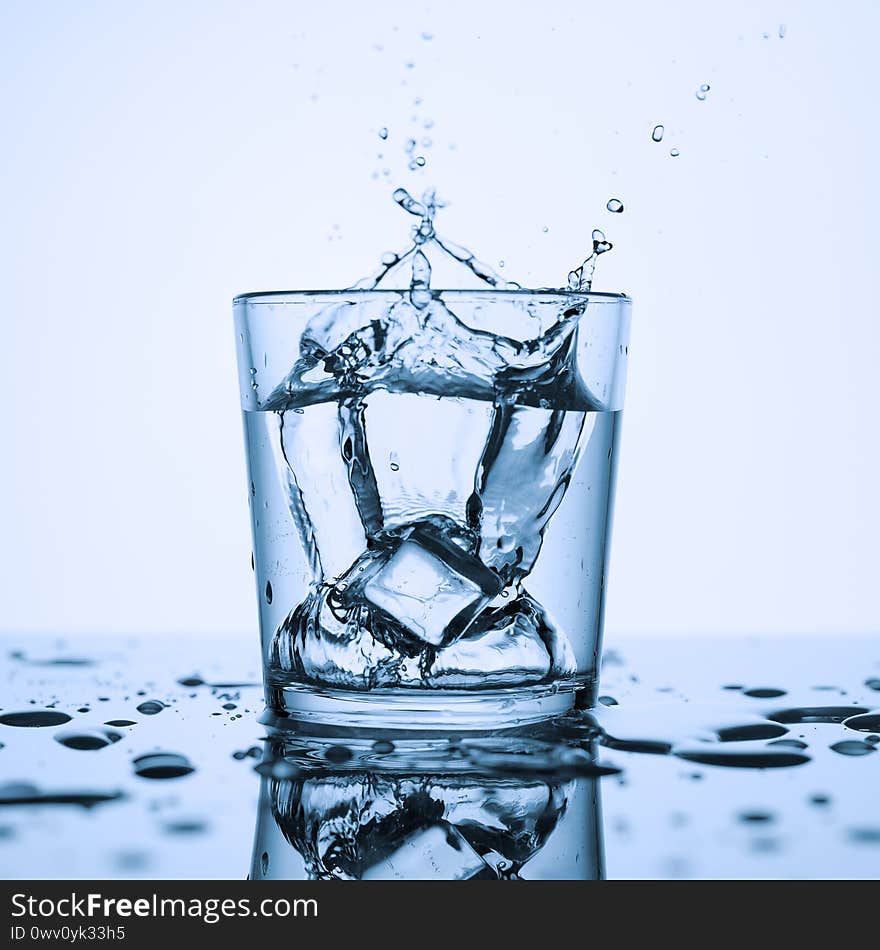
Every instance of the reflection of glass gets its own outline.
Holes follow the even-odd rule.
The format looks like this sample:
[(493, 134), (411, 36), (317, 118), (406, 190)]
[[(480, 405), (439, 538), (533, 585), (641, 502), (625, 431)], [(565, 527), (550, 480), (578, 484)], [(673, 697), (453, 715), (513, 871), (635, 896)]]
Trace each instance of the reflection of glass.
[(630, 301), (623, 296), (561, 291), (377, 291), (247, 294), (234, 302), (268, 702), (314, 720), (413, 727), (456, 716), (461, 729), (550, 717), (592, 697), (599, 650), (606, 557), (624, 384)]
[(341, 732), (321, 737), (274, 733), (260, 769), (263, 775), (250, 879), (454, 880), (459, 879), (598, 879), (604, 876), (598, 780), (593, 772), (590, 742), (555, 746), (548, 742), (519, 737), (458, 740), (367, 736), (360, 730), (358, 736)]

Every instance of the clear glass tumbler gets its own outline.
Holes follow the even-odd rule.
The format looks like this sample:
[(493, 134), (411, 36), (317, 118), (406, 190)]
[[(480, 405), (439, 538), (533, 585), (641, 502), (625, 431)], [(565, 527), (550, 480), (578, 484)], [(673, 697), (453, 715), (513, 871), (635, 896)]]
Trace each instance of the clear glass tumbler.
[(600, 652), (606, 570), (632, 302), (624, 295), (512, 290), (418, 290), (248, 293), (234, 300), (265, 683), (268, 705), (301, 720), (407, 728), (486, 728), (539, 720), (593, 702)]

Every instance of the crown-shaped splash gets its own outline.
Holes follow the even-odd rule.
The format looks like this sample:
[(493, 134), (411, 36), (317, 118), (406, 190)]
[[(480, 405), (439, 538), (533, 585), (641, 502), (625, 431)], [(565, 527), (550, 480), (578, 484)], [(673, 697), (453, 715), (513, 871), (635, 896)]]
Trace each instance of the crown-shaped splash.
[[(412, 243), (401, 252), (389, 252), (383, 255), (380, 268), (373, 274), (357, 282), (350, 289), (376, 289), (390, 275), (398, 272), (402, 265), (408, 264), (410, 268), (410, 300), (419, 309), (426, 307), (431, 298), (430, 286), (432, 269), (426, 250), (433, 247), (447, 257), (464, 266), (483, 283), (498, 290), (521, 290), (522, 284), (504, 278), (465, 247), (437, 234), (434, 221), (437, 211), (445, 206), (432, 188), (424, 192), (421, 200), (416, 199), (405, 189), (401, 187), (393, 191), (392, 198), (401, 208), (419, 220), (412, 226)], [(582, 263), (568, 274), (567, 290), (589, 292), (598, 257), (613, 248), (602, 231), (595, 229), (592, 233), (592, 252)]]

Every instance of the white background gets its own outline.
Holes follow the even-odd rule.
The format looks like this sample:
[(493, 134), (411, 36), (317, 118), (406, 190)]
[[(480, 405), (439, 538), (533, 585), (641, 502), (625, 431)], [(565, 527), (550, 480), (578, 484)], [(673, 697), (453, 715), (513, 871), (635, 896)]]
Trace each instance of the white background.
[[(4, 2), (0, 6), (2, 365), (0, 376), (0, 630), (255, 636), (256, 619), (230, 302), (246, 290), (343, 286), (372, 269), (382, 251), (405, 244), (409, 222), (389, 198), (393, 185), (436, 186), (449, 202), (440, 229), (523, 283), (558, 284), (588, 248), (591, 228), (603, 226), (616, 248), (601, 261), (594, 289), (627, 291), (636, 302), (607, 619), (608, 633), (871, 632), (878, 623), (878, 310), (873, 295), (880, 204), (877, 106), (880, 5), (873, 2), (576, 2), (506, 3), (58, 2)], [(413, 129), (433, 137), (425, 173), (406, 172), (402, 144)], [(622, 216), (604, 210), (612, 195), (626, 204)], [(652, 125), (666, 125), (663, 143), (651, 142)], [(702, 82), (712, 86), (705, 103), (693, 95)]]

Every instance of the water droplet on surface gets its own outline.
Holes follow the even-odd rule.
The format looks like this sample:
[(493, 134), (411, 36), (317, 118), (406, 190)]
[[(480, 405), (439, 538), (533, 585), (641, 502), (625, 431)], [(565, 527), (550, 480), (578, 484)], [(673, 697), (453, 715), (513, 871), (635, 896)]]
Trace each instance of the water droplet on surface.
[(842, 721), (844, 726), (850, 729), (865, 732), (876, 732), (880, 731), (880, 713), (876, 712), (867, 714), (855, 715)]
[(267, 580), (265, 591), (265, 595), (267, 604), (271, 605), (273, 598), (273, 593), (271, 583)]
[(849, 839), (855, 843), (860, 844), (880, 845), (880, 827), (871, 827), (869, 828), (855, 828), (849, 830), (848, 835)]
[(178, 684), (188, 687), (195, 687), (204, 685), (204, 680), (198, 676), (193, 676), (191, 677), (185, 677), (177, 680)]
[(144, 715), (148, 715), (150, 716), (158, 714), (165, 708), (165, 704), (157, 700), (147, 700), (136, 707), (137, 711)]
[(135, 774), (144, 778), (161, 780), (182, 777), (194, 772), (194, 768), (186, 757), (178, 754), (158, 752), (139, 756), (133, 760)]
[(222, 705), (222, 709), (227, 710), (227, 711), (236, 709), (237, 705), (234, 703), (228, 702)]
[(707, 84), (701, 84), (696, 92), (696, 98), (701, 101), (704, 101), (707, 97), (707, 95), (710, 90), (710, 86)]
[(326, 749), (324, 753), (324, 758), (328, 761), (334, 763), (342, 763), (352, 759), (352, 752), (348, 747), (341, 745), (334, 745)]
[(395, 748), (394, 744), (387, 740), (378, 740), (373, 743), (372, 747), (373, 751), (379, 754), (387, 754), (393, 752)]
[(855, 757), (867, 755), (876, 751), (876, 747), (862, 740), (844, 740), (830, 745), (831, 750), (842, 755)]
[(876, 678), (872, 677), (865, 681), (864, 685), (869, 688), (876, 691), (880, 691), (880, 678)]
[(168, 822), (163, 827), (163, 831), (168, 834), (175, 835), (188, 835), (202, 833), (206, 831), (208, 826), (205, 822), (195, 819), (179, 819), (179, 820)]
[(797, 739), (777, 739), (768, 743), (768, 745), (798, 749), (805, 749), (809, 747), (807, 743)]
[(105, 725), (117, 727), (128, 727), (137, 724), (133, 721), (125, 719), (114, 719), (106, 722)]
[(868, 712), (867, 708), (855, 706), (824, 706), (822, 707), (801, 707), (782, 710), (770, 714), (766, 717), (775, 722), (789, 724), (824, 723), (840, 723), (851, 717)]
[(773, 739), (785, 735), (788, 730), (784, 726), (771, 722), (765, 723), (750, 723), (722, 728), (717, 730), (718, 739), (723, 742), (734, 742), (764, 739)]
[(830, 796), (820, 793), (810, 795), (809, 802), (812, 804), (818, 806), (825, 806), (830, 804)]
[(762, 687), (757, 688), (752, 688), (744, 691), (744, 695), (754, 698), (775, 698), (786, 695), (786, 691), (778, 688)]
[(680, 150), (676, 147), (672, 147), (674, 148), (671, 148), (669, 153), (671, 157), (678, 157), (680, 154)]
[(665, 128), (662, 124), (659, 124), (654, 126), (651, 137), (654, 142), (661, 142), (664, 136)]
[(269, 868), (269, 857), (268, 852), (263, 851), (261, 855), (260, 860), (260, 867), (261, 873), (264, 877), (267, 873)]
[(746, 823), (761, 823), (763, 824), (772, 822), (774, 819), (773, 813), (758, 811), (749, 811), (747, 812), (740, 813), (739, 818), (740, 821)]
[(622, 213), (624, 210), (624, 205), (619, 199), (611, 198), (606, 204), (606, 208), (609, 212), (616, 213)]
[(390, 469), (395, 472), (399, 471), (399, 464), (395, 462), (390, 462)]
[(54, 739), (62, 745), (70, 749), (81, 751), (93, 751), (105, 748), (122, 737), (117, 733), (103, 733), (99, 731), (77, 733), (65, 732), (55, 734)]
[(810, 761), (810, 757), (801, 752), (791, 751), (778, 751), (769, 749), (749, 751), (743, 751), (735, 748), (720, 750), (691, 748), (674, 750), (674, 754), (685, 760), (702, 764), (726, 767), (756, 769), (792, 767), (802, 765)]
[(608, 695), (598, 696), (598, 702), (605, 706), (614, 706), (619, 705), (618, 701), (612, 696)]
[(72, 717), (64, 713), (52, 710), (35, 710), (33, 711), (7, 713), (0, 715), (0, 724), (15, 727), (35, 728), (57, 726), (71, 721)]
[(278, 780), (289, 780), (294, 778), (299, 775), (300, 769), (293, 763), (281, 758), (259, 763), (254, 769), (260, 775)]

